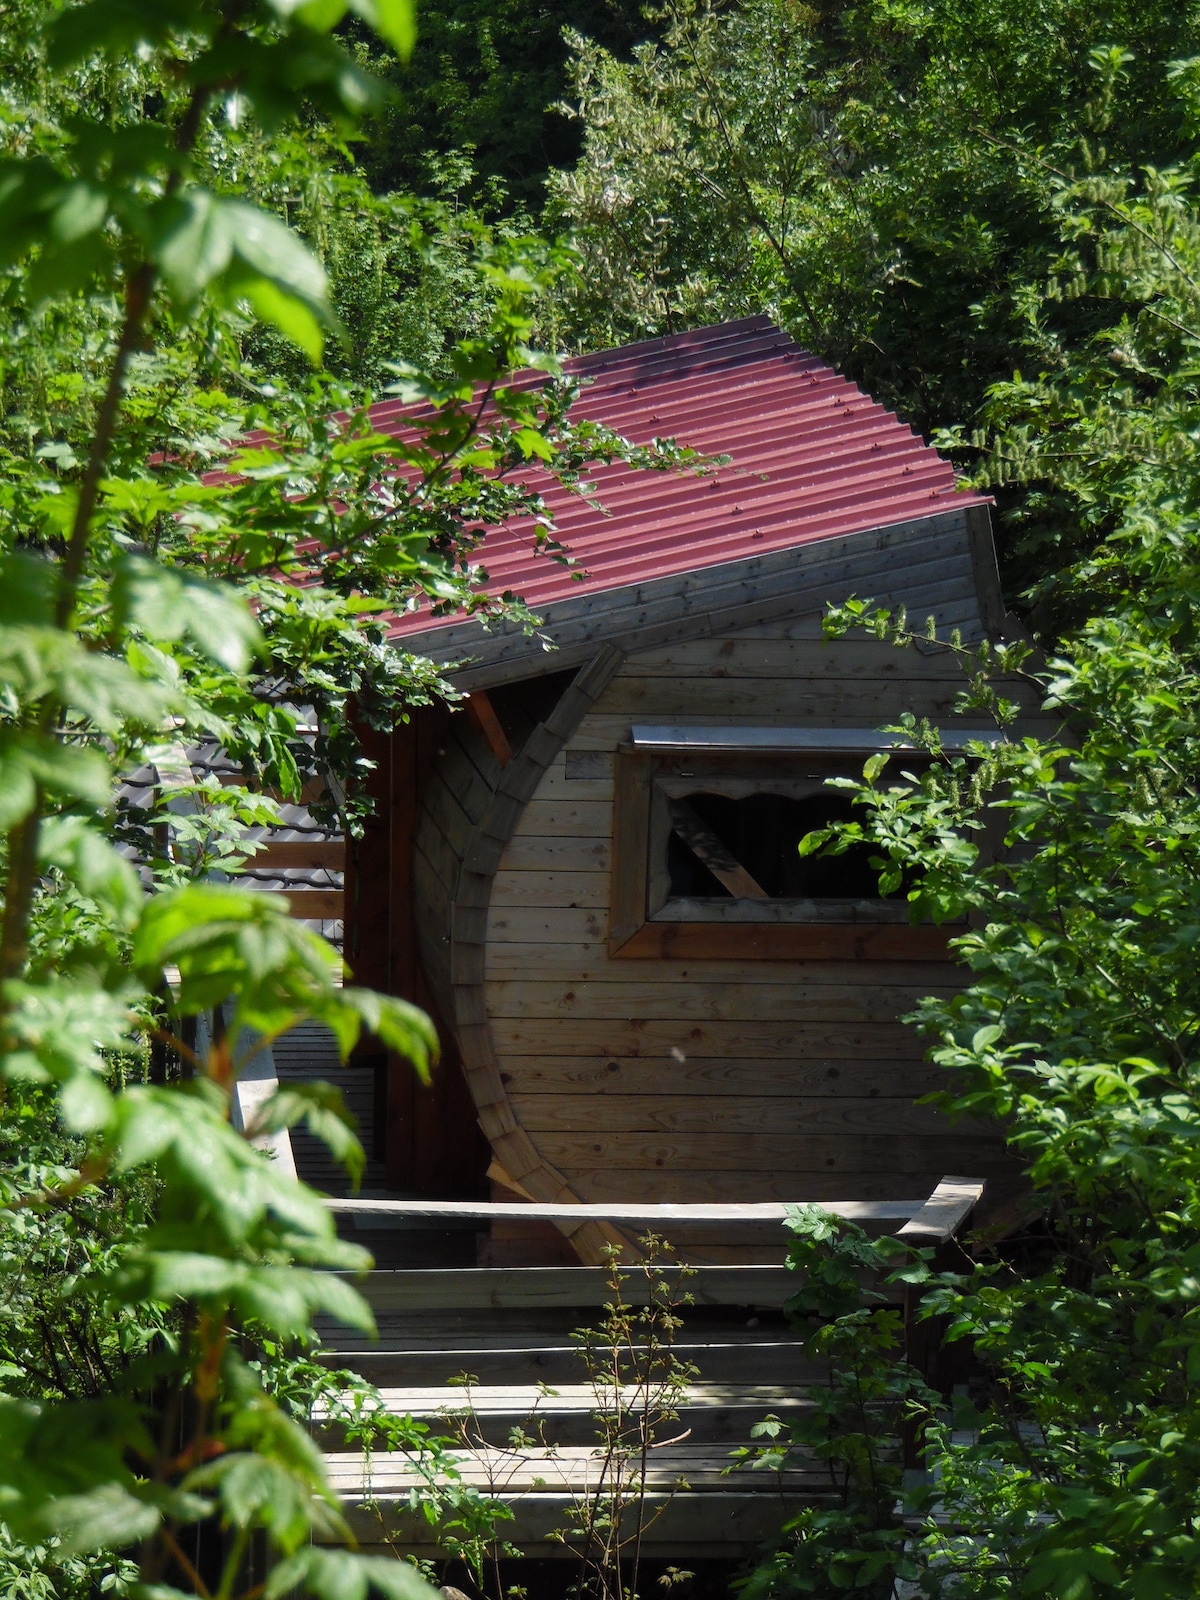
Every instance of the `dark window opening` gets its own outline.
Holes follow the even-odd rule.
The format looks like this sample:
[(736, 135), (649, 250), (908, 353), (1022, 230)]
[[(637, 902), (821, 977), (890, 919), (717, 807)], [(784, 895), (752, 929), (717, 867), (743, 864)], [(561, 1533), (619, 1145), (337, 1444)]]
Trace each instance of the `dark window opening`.
[(843, 899), (852, 900), (880, 899), (877, 871), (868, 864), (875, 847), (866, 844), (854, 845), (841, 855), (800, 857), (797, 846), (804, 835), (837, 822), (849, 821), (856, 815), (849, 798), (821, 794), (798, 798), (764, 792), (738, 799), (710, 793), (696, 793), (670, 802), (672, 826), (666, 849), (671, 898)]

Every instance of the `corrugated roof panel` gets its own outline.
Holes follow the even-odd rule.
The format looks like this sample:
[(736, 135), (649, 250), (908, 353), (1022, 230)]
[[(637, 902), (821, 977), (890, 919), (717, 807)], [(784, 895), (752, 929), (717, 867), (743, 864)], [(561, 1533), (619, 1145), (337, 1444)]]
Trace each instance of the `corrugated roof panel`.
[[(670, 436), (707, 454), (728, 455), (731, 461), (705, 475), (637, 471), (617, 465), (592, 474), (603, 509), (599, 510), (533, 471), (528, 481), (541, 491), (575, 565), (572, 569), (533, 549), (533, 526), (521, 520), (487, 534), (480, 553), (492, 592), (515, 591), (536, 607), (830, 538), (933, 516), (955, 507), (983, 503), (986, 497), (956, 489), (953, 469), (904, 424), (826, 365), (800, 349), (764, 316), (685, 333), (574, 359), (565, 366), (585, 384), (574, 415), (607, 425), (639, 444)], [(434, 619), (420, 609), (397, 619), (394, 636), (404, 638), (460, 619)], [(382, 431), (400, 430), (411, 411), (398, 400), (372, 407), (372, 419)], [(523, 385), (543, 381), (532, 373), (517, 380)]]

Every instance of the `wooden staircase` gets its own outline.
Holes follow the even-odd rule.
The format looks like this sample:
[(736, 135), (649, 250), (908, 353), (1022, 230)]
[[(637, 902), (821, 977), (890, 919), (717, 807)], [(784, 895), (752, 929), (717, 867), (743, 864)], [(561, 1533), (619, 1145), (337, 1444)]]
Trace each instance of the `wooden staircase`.
[[(598, 1439), (597, 1412), (612, 1414), (614, 1401), (604, 1361), (590, 1369), (574, 1330), (597, 1323), (611, 1294), (605, 1269), (580, 1266), (375, 1271), (359, 1281), (378, 1316), (378, 1342), (330, 1333), (325, 1361), (358, 1372), (379, 1387), (389, 1411), (427, 1423), (433, 1433), (457, 1437), (453, 1459), (465, 1485), (506, 1502), (513, 1514), (501, 1536), (528, 1556), (571, 1556), (579, 1545), (556, 1537), (587, 1498), (602, 1490), (612, 1468)], [(776, 1265), (665, 1268), (672, 1295), (689, 1296), (673, 1346), (673, 1357), (692, 1372), (678, 1394), (677, 1417), (664, 1425), (646, 1459), (642, 1553), (648, 1558), (732, 1557), (750, 1552), (796, 1511), (830, 1496), (829, 1478), (819, 1463), (790, 1465), (785, 1471), (731, 1469), (731, 1453), (766, 1415), (796, 1416), (819, 1378), (782, 1309), (796, 1288), (794, 1275)], [(432, 1559), (446, 1552), (410, 1498), (423, 1482), (419, 1466), (404, 1452), (372, 1454), (349, 1448), (328, 1420), (317, 1419), (331, 1478), (361, 1543)], [(891, 1231), (916, 1245), (945, 1243), (963, 1225), (983, 1188), (970, 1179), (945, 1179), (927, 1201), (828, 1205), (878, 1232)], [(334, 1209), (408, 1221), (477, 1220), (518, 1209), (497, 1203), (331, 1200)], [(707, 1221), (705, 1206), (591, 1207), (612, 1225), (662, 1233), (673, 1220)], [(738, 1222), (781, 1222), (785, 1208), (774, 1204), (719, 1208)], [(635, 1308), (647, 1300), (646, 1277), (637, 1266), (626, 1269), (621, 1299)], [(551, 1221), (580, 1207), (527, 1206), (519, 1209)], [(632, 1377), (638, 1351), (625, 1349), (623, 1372)], [(624, 1385), (625, 1404), (638, 1399), (636, 1383)]]

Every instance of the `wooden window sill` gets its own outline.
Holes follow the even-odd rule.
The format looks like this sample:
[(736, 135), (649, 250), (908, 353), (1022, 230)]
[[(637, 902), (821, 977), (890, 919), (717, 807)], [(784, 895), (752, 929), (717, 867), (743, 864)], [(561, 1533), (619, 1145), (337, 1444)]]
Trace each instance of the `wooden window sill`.
[(622, 941), (610, 940), (610, 955), (618, 959), (782, 961), (815, 960), (937, 961), (954, 959), (947, 943), (963, 926), (942, 927), (887, 924), (682, 922), (647, 921)]

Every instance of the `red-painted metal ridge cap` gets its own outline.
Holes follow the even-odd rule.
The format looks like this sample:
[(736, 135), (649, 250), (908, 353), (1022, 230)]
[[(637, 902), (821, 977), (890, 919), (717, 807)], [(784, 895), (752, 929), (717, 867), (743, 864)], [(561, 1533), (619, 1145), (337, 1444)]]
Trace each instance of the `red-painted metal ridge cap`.
[[(988, 497), (958, 488), (952, 467), (897, 418), (832, 369), (799, 347), (764, 315), (573, 358), (563, 365), (584, 384), (575, 415), (615, 428), (636, 443), (672, 437), (703, 452), (731, 457), (713, 476), (638, 473), (616, 466), (594, 474), (603, 511), (596, 510), (536, 471), (529, 475), (561, 528), (575, 565), (575, 573), (532, 550), (532, 529), (518, 522), (487, 534), (480, 554), (495, 592), (517, 587), (541, 608), (589, 594), (600, 610), (634, 582), (673, 576), (779, 550), (989, 503)], [(405, 645), (463, 620), (461, 616), (434, 618), (423, 607), (397, 618), (391, 636)], [(412, 409), (384, 401), (370, 412), (380, 431), (399, 430)], [(536, 374), (521, 374), (518, 384), (544, 381)]]

